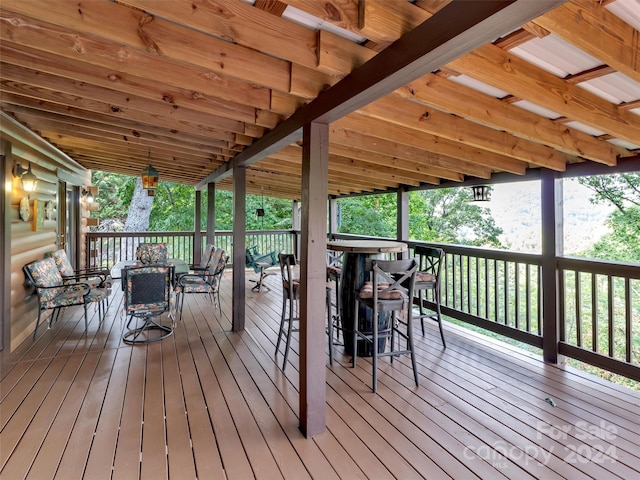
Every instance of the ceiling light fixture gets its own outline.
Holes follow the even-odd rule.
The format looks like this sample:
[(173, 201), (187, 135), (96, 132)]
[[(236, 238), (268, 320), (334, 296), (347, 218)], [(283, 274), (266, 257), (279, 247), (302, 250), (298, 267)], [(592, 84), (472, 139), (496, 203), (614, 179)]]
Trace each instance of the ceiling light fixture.
[(475, 202), (486, 201), (490, 201), (489, 194), (490, 190), (488, 185), (476, 185), (471, 187), (473, 196), (473, 201)]
[(141, 174), (142, 184), (143, 189), (146, 189), (149, 196), (154, 196), (157, 188), (158, 187), (159, 177), (158, 171), (150, 165), (150, 151), (149, 149), (148, 161), (148, 165)]

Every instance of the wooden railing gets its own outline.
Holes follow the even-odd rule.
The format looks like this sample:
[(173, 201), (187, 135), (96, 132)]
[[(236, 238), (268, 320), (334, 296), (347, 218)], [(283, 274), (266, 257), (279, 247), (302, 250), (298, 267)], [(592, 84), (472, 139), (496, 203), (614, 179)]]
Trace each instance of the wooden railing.
[[(537, 347), (543, 347), (544, 318), (559, 319), (558, 353), (640, 381), (640, 265), (561, 257), (557, 257), (558, 293), (558, 314), (544, 315), (542, 305), (542, 256), (538, 255), (464, 246), (410, 241), (410, 255), (417, 244), (437, 246), (446, 252), (442, 281), (442, 311), (446, 315)], [(109, 268), (118, 261), (135, 259), (135, 245), (141, 242), (168, 242), (170, 256), (183, 259), (189, 263), (193, 261), (193, 233), (187, 232), (92, 232), (87, 234), (87, 252), (93, 253), (87, 260), (88, 265)], [(299, 232), (291, 230), (276, 231), (252, 231), (246, 233), (246, 246), (256, 245), (260, 252), (281, 251), (298, 253), (297, 249)], [(232, 255), (232, 231), (217, 231), (215, 243)], [(354, 239), (368, 237), (338, 234), (332, 238)]]
[[(86, 236), (87, 248), (86, 266), (110, 269), (117, 262), (123, 260), (134, 260), (137, 244), (145, 242), (158, 243), (162, 242), (168, 244), (169, 257), (182, 259), (189, 263), (199, 263), (200, 259), (194, 259), (194, 232), (88, 232)], [(259, 252), (281, 251), (296, 252), (297, 238), (297, 232), (290, 230), (272, 230), (268, 231), (251, 231), (246, 233), (246, 243), (247, 247), (256, 245)], [(223, 248), (233, 259), (232, 231), (216, 231), (215, 236), (216, 247)], [(203, 244), (200, 251), (204, 250), (206, 240), (203, 232)]]
[(559, 349), (560, 353), (614, 372), (629, 376), (624, 371), (620, 371), (620, 363), (640, 366), (640, 266), (633, 264), (614, 262), (607, 262), (569, 257), (560, 257), (558, 261), (558, 268), (561, 278), (559, 296), (559, 311), (561, 334)]
[[(545, 318), (559, 320), (558, 350), (561, 354), (640, 381), (640, 265), (598, 261), (557, 256), (558, 292), (557, 304), (559, 312), (545, 315), (542, 306), (542, 256), (538, 255), (464, 246), (409, 241), (410, 255), (417, 244), (441, 247), (446, 253), (442, 276), (442, 310), (443, 314), (534, 346), (542, 348)], [(332, 238), (352, 239), (365, 237), (351, 235), (335, 234)], [(433, 305), (430, 299), (425, 303)]]

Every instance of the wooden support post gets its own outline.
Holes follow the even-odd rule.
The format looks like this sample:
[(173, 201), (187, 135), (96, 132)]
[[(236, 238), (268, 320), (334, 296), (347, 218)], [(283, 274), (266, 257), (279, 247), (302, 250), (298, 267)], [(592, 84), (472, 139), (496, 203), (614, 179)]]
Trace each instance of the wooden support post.
[(337, 200), (335, 196), (331, 196), (328, 203), (329, 213), (329, 217), (328, 221), (329, 227), (329, 235), (337, 233), (338, 229), (338, 223)]
[(207, 184), (207, 194), (208, 192), (207, 201), (206, 226), (206, 244), (216, 244), (215, 237), (215, 221), (216, 217), (215, 206), (216, 206), (215, 199), (216, 190), (214, 182), (210, 182), (212, 183)]
[(3, 227), (0, 236), (0, 263), (2, 266), (2, 273), (0, 277), (0, 352), (6, 349), (6, 353), (10, 351), (11, 333), (11, 217), (10, 213), (11, 209), (12, 188), (10, 186), (13, 179), (11, 171), (13, 165), (13, 161), (11, 153), (11, 143), (3, 138), (0, 141), (0, 157), (2, 160), (2, 169), (0, 172), (0, 180), (5, 187), (0, 198), (0, 212)]
[(328, 124), (312, 123), (304, 126), (303, 134), (302, 187), (302, 211), (301, 249), (300, 350), (300, 393), (299, 404), (300, 428), (305, 436), (309, 438), (326, 431), (326, 351), (327, 337), (325, 331), (326, 244), (327, 218), (328, 164)]
[(246, 233), (246, 168), (236, 166), (233, 170), (233, 263), (232, 316), (232, 330), (235, 332), (243, 331), (245, 326), (245, 255), (246, 243), (245, 239)]
[(557, 264), (557, 257), (563, 254), (563, 231), (562, 227), (563, 217), (563, 196), (562, 181), (554, 170), (542, 169), (541, 173), (542, 251), (542, 290), (543, 304), (542, 308), (543, 328), (543, 357), (545, 361), (552, 363), (562, 363), (559, 353), (560, 326), (558, 309), (559, 303), (559, 272)]
[(300, 258), (300, 231), (301, 227), (300, 208), (300, 202), (297, 200), (292, 200), (292, 228), (295, 232), (294, 237), (294, 243), (293, 247), (296, 258)]
[[(397, 192), (397, 241), (407, 242), (409, 238), (409, 194), (406, 188), (400, 188)], [(409, 258), (410, 253), (408, 250), (398, 254), (398, 258)]]
[(195, 190), (194, 222), (194, 242), (191, 263), (195, 265), (199, 264), (202, 256), (202, 244), (201, 221), (202, 208), (201, 201), (201, 190)]

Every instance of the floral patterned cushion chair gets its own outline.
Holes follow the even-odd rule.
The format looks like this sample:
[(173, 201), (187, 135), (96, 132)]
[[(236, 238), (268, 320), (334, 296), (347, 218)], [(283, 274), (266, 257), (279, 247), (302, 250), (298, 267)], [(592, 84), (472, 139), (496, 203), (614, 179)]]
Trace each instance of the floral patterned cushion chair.
[(165, 243), (140, 243), (136, 250), (136, 257), (139, 263), (143, 265), (160, 264), (166, 264), (169, 262), (168, 251), (168, 245)]
[(79, 305), (84, 305), (85, 334), (88, 329), (88, 314), (87, 307), (89, 303), (97, 303), (99, 319), (101, 322), (104, 314), (104, 303), (107, 297), (107, 288), (91, 288), (90, 284), (78, 282), (66, 284), (53, 258), (49, 257), (44, 259), (32, 262), (24, 266), (23, 270), (28, 280), (35, 288), (38, 301), (38, 316), (33, 337), (35, 339), (41, 319), (42, 312), (49, 309), (53, 310), (48, 321), (48, 328), (52, 326), (53, 321), (59, 319), (63, 307)]
[(221, 315), (220, 291), (220, 283), (224, 273), (229, 257), (223, 249), (217, 249), (211, 253), (204, 275), (197, 273), (181, 275), (178, 280), (175, 290), (177, 297), (176, 306), (180, 307), (180, 319), (182, 319), (182, 312), (184, 304), (184, 298), (185, 294), (198, 293), (208, 294), (215, 308), (216, 302)]
[(74, 270), (69, 260), (65, 250), (61, 249), (56, 251), (46, 253), (44, 257), (52, 257), (59, 271), (63, 278), (65, 284), (75, 283), (79, 282), (88, 284), (92, 288), (111, 288), (112, 284), (112, 279), (108, 270), (99, 269), (95, 268), (81, 269)]
[[(123, 270), (123, 282), (125, 286), (125, 312), (128, 317), (127, 330), (123, 336), (123, 342), (130, 344), (148, 343), (161, 340), (171, 335), (174, 331), (171, 327), (164, 325), (158, 320), (163, 313), (168, 312), (172, 325), (174, 320), (171, 308), (171, 285), (174, 273), (174, 266), (156, 264), (130, 267)], [(138, 320), (142, 320), (142, 324), (130, 330), (130, 324), (134, 318)]]

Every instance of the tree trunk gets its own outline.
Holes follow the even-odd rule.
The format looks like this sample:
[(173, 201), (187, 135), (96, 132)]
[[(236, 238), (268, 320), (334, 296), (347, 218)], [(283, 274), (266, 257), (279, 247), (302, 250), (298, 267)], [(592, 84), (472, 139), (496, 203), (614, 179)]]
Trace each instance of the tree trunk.
[(146, 190), (142, 188), (141, 178), (139, 176), (136, 181), (135, 189), (129, 208), (127, 218), (124, 229), (124, 231), (131, 231), (140, 232), (148, 230), (150, 213), (154, 197), (153, 196), (149, 196)]

